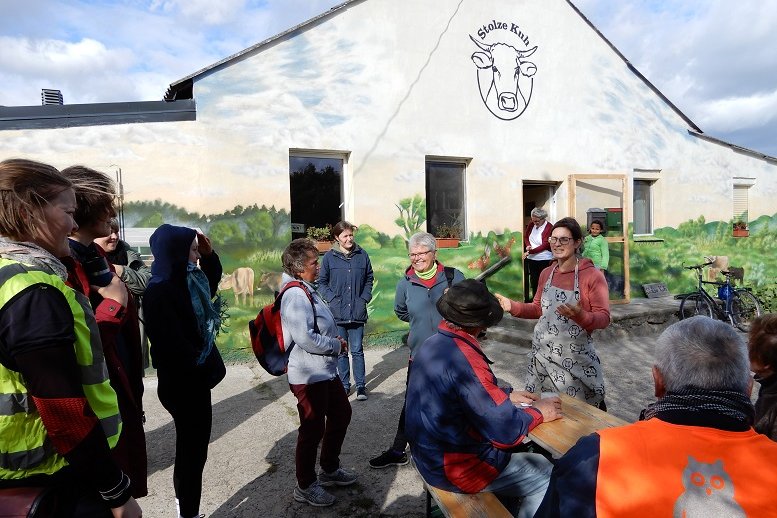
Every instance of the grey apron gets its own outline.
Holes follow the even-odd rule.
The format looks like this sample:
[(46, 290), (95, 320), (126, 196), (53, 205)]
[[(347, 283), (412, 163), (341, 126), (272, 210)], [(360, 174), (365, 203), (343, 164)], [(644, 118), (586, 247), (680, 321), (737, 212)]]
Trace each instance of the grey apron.
[(575, 267), (574, 278), (574, 290), (570, 291), (561, 289), (552, 285), (552, 279), (558, 265), (554, 265), (550, 275), (542, 289), (541, 301), (542, 315), (535, 327), (529, 364), (527, 369), (526, 390), (533, 393), (544, 392), (559, 392), (583, 400), (594, 406), (598, 406), (604, 399), (605, 392), (601, 364), (594, 348), (591, 335), (572, 320), (558, 313), (556, 308), (565, 303), (576, 304), (580, 302), (578, 268), (579, 260)]

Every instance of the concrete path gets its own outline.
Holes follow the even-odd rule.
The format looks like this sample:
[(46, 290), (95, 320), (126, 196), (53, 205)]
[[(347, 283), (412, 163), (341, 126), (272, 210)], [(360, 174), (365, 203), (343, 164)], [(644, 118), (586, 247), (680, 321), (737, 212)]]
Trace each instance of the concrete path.
[[(339, 500), (332, 508), (316, 509), (294, 501), (291, 495), (294, 484), (294, 453), (298, 422), (295, 398), (290, 394), (285, 376), (276, 378), (268, 375), (256, 364), (229, 366), (226, 379), (213, 391), (213, 433), (205, 472), (201, 512), (214, 517), (365, 517), (386, 516), (419, 517), (424, 515), (424, 498), (420, 479), (410, 466), (375, 470), (368, 467), (368, 459), (386, 449), (392, 441), (402, 403), (406, 372), (407, 348), (366, 349), (368, 401), (357, 401), (351, 396), (353, 416), (341, 459), (344, 466), (357, 470), (360, 480), (354, 486), (332, 490)], [(596, 339), (596, 347), (604, 365), (608, 407), (611, 413), (629, 421), (635, 421), (640, 410), (653, 399), (650, 369), (654, 337), (642, 337), (616, 330)], [(174, 452), (174, 428), (169, 415), (161, 406), (156, 395), (156, 377), (147, 377), (144, 401), (146, 405), (150, 495), (140, 501), (146, 517), (175, 517), (172, 475)], [(484, 349), (494, 362), (493, 368), (499, 379), (521, 388), (529, 348), (490, 339), (484, 343)]]

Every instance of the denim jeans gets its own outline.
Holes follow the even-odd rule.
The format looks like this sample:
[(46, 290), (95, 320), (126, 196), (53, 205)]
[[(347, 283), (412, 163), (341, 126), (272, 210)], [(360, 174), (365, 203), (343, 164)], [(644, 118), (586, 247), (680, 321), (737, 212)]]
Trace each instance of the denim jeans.
[[(339, 325), (338, 323), (337, 328), (338, 334), (348, 342), (348, 349), (352, 357), (354, 382), (357, 388), (365, 386), (365, 364), (362, 344), (364, 331), (364, 324), (349, 324)], [(349, 361), (348, 354), (341, 354), (338, 358), (338, 374), (346, 390), (351, 388)]]
[[(552, 463), (541, 455), (533, 453), (513, 453), (510, 462), (495, 480), (482, 491), (494, 493), (511, 513), (518, 518), (532, 518), (542, 502), (547, 489), (552, 469)], [(518, 499), (523, 499), (519, 506)]]

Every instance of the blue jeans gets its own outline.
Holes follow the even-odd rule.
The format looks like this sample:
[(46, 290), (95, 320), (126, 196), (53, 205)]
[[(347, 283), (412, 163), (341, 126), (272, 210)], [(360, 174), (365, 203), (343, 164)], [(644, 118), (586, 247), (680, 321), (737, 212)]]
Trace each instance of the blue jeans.
[[(338, 334), (348, 342), (348, 349), (352, 357), (354, 382), (357, 388), (365, 386), (365, 364), (362, 344), (364, 331), (364, 324), (357, 323), (351, 324), (337, 325)], [(338, 357), (338, 374), (345, 389), (349, 390), (351, 385), (350, 378), (350, 371), (348, 354), (344, 353)]]
[[(511, 513), (518, 518), (532, 518), (542, 502), (547, 489), (552, 469), (552, 463), (541, 455), (533, 453), (513, 453), (510, 462), (495, 480), (482, 491), (494, 493)], [(523, 499), (519, 506), (518, 499)]]

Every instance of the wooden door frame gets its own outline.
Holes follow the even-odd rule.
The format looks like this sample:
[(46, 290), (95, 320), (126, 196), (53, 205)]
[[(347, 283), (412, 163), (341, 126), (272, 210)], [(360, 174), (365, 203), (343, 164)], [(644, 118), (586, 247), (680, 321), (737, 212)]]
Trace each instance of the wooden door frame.
[(569, 187), (568, 204), (569, 213), (572, 217), (576, 217), (576, 184), (578, 180), (621, 180), (621, 189), (623, 202), (622, 206), (623, 214), (622, 222), (623, 230), (622, 237), (606, 237), (607, 243), (623, 243), (624, 287), (624, 298), (621, 300), (611, 300), (609, 304), (628, 304), (630, 301), (630, 275), (629, 252), (628, 218), (631, 213), (631, 206), (628, 185), (628, 175), (624, 174), (570, 174), (568, 177), (568, 183)]

